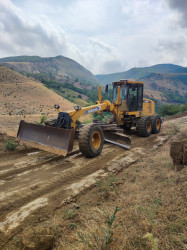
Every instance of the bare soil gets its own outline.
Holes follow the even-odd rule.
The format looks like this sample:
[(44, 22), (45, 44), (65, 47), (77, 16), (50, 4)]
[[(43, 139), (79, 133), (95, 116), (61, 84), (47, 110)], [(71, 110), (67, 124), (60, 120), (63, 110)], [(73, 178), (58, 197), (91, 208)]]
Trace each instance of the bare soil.
[(0, 96), (0, 131), (5, 132), (10, 135), (15, 135), (19, 125), (19, 120), (25, 120), (35, 122), (35, 121), (39, 122), (42, 116), (47, 116), (51, 118), (56, 117), (57, 113), (54, 108), (54, 104), (59, 104), (62, 110), (72, 110), (75, 104), (63, 98), (51, 90), (45, 87), (42, 83), (31, 78), (26, 77), (10, 69), (0, 66), (0, 89), (1, 87)]
[[(77, 233), (82, 232), (88, 235), (91, 243), (93, 240), (92, 233), (103, 225), (105, 220), (103, 210), (111, 214), (116, 205), (121, 209), (117, 215), (116, 221), (119, 225), (114, 231), (115, 241), (111, 244), (111, 249), (151, 249), (150, 243), (142, 237), (150, 231), (158, 243), (160, 249), (185, 249), (187, 242), (185, 238), (186, 208), (186, 168), (176, 172), (169, 154), (170, 141), (180, 134), (187, 136), (187, 116), (164, 122), (161, 133), (147, 138), (140, 138), (135, 134), (131, 135), (132, 147), (130, 151), (125, 150), (116, 146), (105, 144), (102, 153), (99, 157), (92, 159), (85, 158), (78, 150), (77, 144), (75, 143), (74, 151), (65, 158), (60, 156), (29, 148), (1, 153), (0, 158), (0, 249), (87, 249), (86, 245), (80, 242)], [(110, 173), (115, 173), (121, 179), (117, 183), (117, 192), (110, 191), (106, 198), (96, 184), (97, 180), (105, 178)]]

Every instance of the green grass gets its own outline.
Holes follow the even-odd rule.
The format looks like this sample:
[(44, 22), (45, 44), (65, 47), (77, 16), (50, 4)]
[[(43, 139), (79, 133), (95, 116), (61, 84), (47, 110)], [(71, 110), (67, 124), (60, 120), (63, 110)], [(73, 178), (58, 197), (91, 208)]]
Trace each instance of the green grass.
[(64, 214), (63, 219), (71, 219), (77, 216), (77, 212), (76, 209), (72, 209), (74, 208), (68, 210), (64, 210)]
[(121, 179), (119, 178), (115, 175), (113, 174), (109, 174), (108, 177), (102, 180), (97, 181), (96, 185), (97, 185), (98, 188), (100, 193), (102, 194), (103, 198), (105, 198), (109, 197), (110, 193), (110, 192), (115, 191), (113, 192), (118, 193), (116, 185), (116, 183)]
[(12, 139), (7, 139), (7, 141), (5, 143), (5, 148), (10, 151), (14, 151), (18, 145), (18, 143), (17, 143)]
[(119, 224), (114, 224), (116, 217), (117, 212), (120, 211), (119, 207), (116, 206), (112, 215), (111, 216), (104, 211), (105, 219), (105, 225), (107, 226), (102, 226), (97, 230), (90, 235), (85, 235), (80, 232), (78, 232), (79, 241), (87, 246), (87, 248), (96, 249), (108, 250), (110, 249), (110, 245), (115, 241), (114, 236), (114, 230), (118, 225)]

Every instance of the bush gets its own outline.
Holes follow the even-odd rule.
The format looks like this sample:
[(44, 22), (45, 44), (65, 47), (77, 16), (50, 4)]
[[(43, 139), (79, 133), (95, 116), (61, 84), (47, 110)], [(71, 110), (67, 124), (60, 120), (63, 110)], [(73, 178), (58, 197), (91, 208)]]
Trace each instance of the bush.
[(187, 111), (187, 103), (183, 104), (181, 108), (182, 112)]
[(176, 114), (179, 113), (186, 111), (187, 111), (187, 103), (181, 105), (179, 104), (163, 104), (165, 105), (160, 104), (156, 104), (156, 112), (162, 116), (171, 116)]
[(113, 192), (118, 193), (116, 185), (116, 183), (121, 179), (119, 178), (113, 174), (109, 174), (105, 179), (97, 181), (97, 183), (96, 184), (99, 189), (99, 192), (101, 192), (103, 197), (104, 198), (108, 198), (108, 195), (109, 197), (111, 191), (115, 191)]
[(162, 116), (171, 116), (176, 114), (182, 111), (181, 108), (181, 106), (179, 105), (164, 105), (160, 107), (159, 114)]
[(40, 119), (40, 122), (35, 122), (36, 124), (41, 125), (44, 123), (47, 118), (48, 117), (44, 115), (44, 117), (43, 115)]
[(5, 148), (10, 151), (14, 151), (18, 145), (18, 143), (17, 143), (12, 139), (8, 139), (5, 144)]
[(115, 241), (114, 236), (114, 231), (118, 224), (114, 224), (116, 217), (117, 212), (120, 211), (119, 207), (116, 206), (112, 215), (111, 216), (105, 212), (104, 213), (106, 218), (105, 222), (106, 226), (105, 227), (103, 226), (91, 234), (89, 235), (84, 235), (80, 232), (78, 232), (78, 237), (80, 242), (85, 244), (88, 247), (86, 248), (96, 249), (109, 250), (112, 243)]

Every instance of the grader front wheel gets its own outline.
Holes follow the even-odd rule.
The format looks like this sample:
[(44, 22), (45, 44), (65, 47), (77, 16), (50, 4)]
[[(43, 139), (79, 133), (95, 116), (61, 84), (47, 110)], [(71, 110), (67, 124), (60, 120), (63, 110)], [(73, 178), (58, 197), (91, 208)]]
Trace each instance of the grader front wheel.
[(104, 139), (103, 131), (102, 131), (101, 127), (96, 124), (87, 124), (80, 130), (79, 135), (79, 147), (81, 152), (87, 157), (92, 158), (98, 156), (101, 152), (103, 147)]

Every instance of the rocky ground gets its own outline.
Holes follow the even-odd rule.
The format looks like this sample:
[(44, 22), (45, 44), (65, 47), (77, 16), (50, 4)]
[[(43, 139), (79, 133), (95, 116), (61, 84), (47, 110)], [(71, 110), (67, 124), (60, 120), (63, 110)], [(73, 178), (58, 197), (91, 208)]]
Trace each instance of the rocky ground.
[[(182, 166), (178, 172), (170, 156), (170, 143), (179, 136), (183, 138), (187, 137), (187, 116), (169, 120), (164, 122), (161, 132), (148, 138), (140, 138), (135, 134), (131, 135), (132, 147), (130, 151), (114, 146), (106, 144), (100, 156), (93, 159), (85, 158), (78, 150), (76, 144), (73, 152), (66, 158), (38, 150), (25, 148), (19, 148), (12, 152), (7, 152), (1, 147), (0, 178), (0, 249), (87, 249), (91, 247), (95, 249), (106, 249), (107, 245), (112, 249), (152, 249), (154, 244), (161, 249), (186, 249), (187, 243), (186, 236), (186, 188), (187, 181), (186, 168)], [(116, 211), (116, 217), (113, 224), (106, 223), (106, 215), (113, 215), (115, 207), (120, 207)], [(143, 238), (147, 233), (151, 233), (147, 238)], [(116, 228), (112, 226), (117, 223)]]

